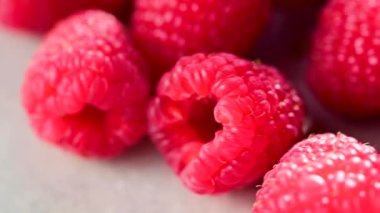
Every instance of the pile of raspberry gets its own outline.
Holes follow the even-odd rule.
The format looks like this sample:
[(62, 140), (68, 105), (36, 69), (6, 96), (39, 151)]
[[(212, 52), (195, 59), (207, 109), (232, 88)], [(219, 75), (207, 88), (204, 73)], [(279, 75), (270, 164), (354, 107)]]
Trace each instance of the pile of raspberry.
[[(304, 91), (295, 86), (294, 76), (307, 84), (314, 95), (331, 112), (347, 120), (377, 119), (380, 112), (380, 1), (376, 0), (280, 0), (135, 0), (84, 0), (74, 1), (52, 0), (0, 0), (0, 22), (14, 29), (45, 34), (41, 44), (27, 67), (21, 90), (22, 103), (34, 132), (44, 141), (88, 159), (114, 157), (122, 154), (130, 147), (140, 142), (146, 134), (187, 189), (199, 194), (217, 194), (243, 187), (260, 185), (251, 212), (380, 212), (380, 156), (371, 145), (341, 133), (318, 132), (313, 123), (317, 116), (308, 114), (305, 106), (314, 107), (303, 98)], [(302, 78), (299, 73), (282, 71), (283, 63), (300, 56), (308, 58)], [(308, 21), (313, 13), (317, 18), (306, 24), (293, 14), (303, 14)], [(305, 39), (298, 38), (298, 34), (307, 35)], [(292, 18), (286, 21), (285, 14)]]

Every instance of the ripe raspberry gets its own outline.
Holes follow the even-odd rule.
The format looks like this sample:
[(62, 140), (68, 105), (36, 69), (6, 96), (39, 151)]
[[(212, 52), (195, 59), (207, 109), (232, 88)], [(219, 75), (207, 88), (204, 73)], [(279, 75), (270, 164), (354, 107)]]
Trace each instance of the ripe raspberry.
[(202, 52), (208, 53), (213, 52), (223, 51), (241, 55), (248, 53), (253, 47), (255, 42), (263, 28), (269, 15), (269, 0), (195, 0), (191, 1), (185, 0), (137, 0), (134, 14), (132, 18), (133, 36), (143, 55), (150, 64), (153, 72), (153, 79), (158, 80), (161, 75), (172, 67), (180, 57), (197, 53)]
[(180, 59), (171, 72), (166, 73), (160, 81), (158, 88), (157, 95), (152, 101), (148, 109), (149, 129), (151, 137), (170, 165), (180, 177), (186, 186), (197, 193), (215, 193), (227, 191), (237, 187), (244, 186), (258, 180), (293, 144), (302, 134), (301, 129), (304, 115), (302, 102), (296, 92), (274, 68), (241, 59), (229, 54), (220, 53), (210, 55), (198, 54)]
[(65, 0), (0, 0), (0, 21), (8, 25), (18, 28), (39, 32), (43, 32), (49, 29), (59, 20), (77, 11), (88, 8), (100, 8), (112, 13), (121, 15), (128, 7), (131, 1), (129, 0)]
[(256, 213), (267, 212), (320, 212), (380, 212), (380, 157), (373, 147), (359, 143), (356, 139), (347, 136), (342, 134), (322, 134), (312, 136), (296, 145), (286, 154), (282, 158), (277, 166), (265, 175), (264, 182), (262, 188), (257, 192), (256, 201), (252, 211)]
[(27, 71), (22, 90), (22, 100), (33, 127), (38, 135), (42, 138), (84, 156), (112, 156), (120, 153), (125, 148), (136, 143), (146, 130), (146, 119), (145, 112), (149, 91), (147, 82), (141, 73), (143, 66), (141, 59), (130, 43), (123, 27), (113, 16), (101, 11), (89, 10), (72, 16), (61, 22), (47, 35), (46, 39), (34, 57)]
[(324, 10), (319, 21), (319, 26), (315, 35), (314, 43), (309, 70), (309, 82), (312, 89), (318, 98), (326, 105), (333, 110), (349, 116), (362, 117), (370, 116), (380, 114), (380, 69), (379, 57), (380, 55), (380, 30), (380, 1), (364, 0), (332, 0)]

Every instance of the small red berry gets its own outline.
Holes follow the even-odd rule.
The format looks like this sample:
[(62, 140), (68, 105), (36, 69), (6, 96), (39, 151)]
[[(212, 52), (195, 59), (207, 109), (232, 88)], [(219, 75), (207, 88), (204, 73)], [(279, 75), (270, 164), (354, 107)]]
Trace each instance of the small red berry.
[(354, 212), (359, 213), (380, 212), (380, 157), (373, 147), (360, 143), (355, 139), (342, 134), (332, 134), (327, 133), (312, 136), (297, 144), (287, 153), (283, 156), (278, 165), (272, 170), (265, 175), (262, 188), (257, 192), (256, 199), (253, 209), (253, 213), (276, 212), (290, 213), (297, 212)]
[(320, 18), (318, 27), (315, 35), (308, 75), (310, 85), (313, 91), (321, 102), (333, 110), (347, 116), (358, 117), (367, 117), (380, 114), (380, 30), (380, 1), (366, 0), (331, 0), (324, 10)]
[(128, 9), (131, 0), (0, 0), (0, 21), (10, 26), (17, 28), (39, 32), (44, 32), (51, 28), (56, 22), (70, 15), (71, 14), (80, 10), (92, 8), (98, 8), (107, 11), (111, 13), (125, 16), (124, 12)]
[(195, 0), (191, 1), (185, 0), (137, 0), (134, 13), (132, 18), (133, 36), (139, 48), (151, 66), (153, 78), (157, 81), (163, 73), (171, 69), (180, 57), (201, 52), (209, 53), (222, 51), (242, 55), (246, 54), (253, 49), (255, 43), (260, 34), (263, 29), (269, 14), (269, 0)]
[(302, 135), (302, 128), (304, 113), (302, 101), (296, 92), (284, 78), (274, 68), (241, 59), (233, 55), (221, 53), (208, 55), (198, 54), (180, 59), (173, 69), (162, 77), (158, 86), (157, 95), (152, 101), (148, 110), (149, 129), (152, 140), (187, 187), (198, 193), (214, 193), (223, 192), (255, 182), (265, 174), (278, 160)]
[(27, 70), (22, 89), (22, 96), (23, 104), (29, 116), (31, 124), (38, 135), (43, 139), (82, 155), (102, 157), (115, 155), (120, 153), (127, 147), (136, 143), (146, 130), (146, 120), (145, 111), (148, 100), (149, 88), (148, 84), (142, 73), (144, 69), (141, 58), (132, 46), (126, 35), (123, 25), (113, 16), (101, 11), (91, 10), (76, 14), (61, 22), (49, 33), (32, 60)]

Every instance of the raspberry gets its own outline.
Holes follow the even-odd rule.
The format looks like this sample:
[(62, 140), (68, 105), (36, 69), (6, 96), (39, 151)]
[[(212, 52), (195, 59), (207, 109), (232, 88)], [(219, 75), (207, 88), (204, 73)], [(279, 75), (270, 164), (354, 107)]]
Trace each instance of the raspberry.
[(327, 133), (312, 136), (297, 144), (286, 154), (282, 158), (277, 166), (265, 175), (262, 188), (257, 192), (256, 201), (253, 208), (253, 212), (257, 213), (264, 212), (362, 212), (380, 212), (380, 157), (373, 147), (360, 143), (355, 139), (342, 134), (333, 134)]
[(379, 61), (380, 49), (379, 29), (380, 25), (380, 1), (364, 0), (332, 0), (324, 10), (320, 18), (318, 28), (315, 34), (314, 45), (312, 50), (308, 76), (310, 85), (313, 91), (322, 103), (334, 111), (349, 117), (367, 117), (380, 114), (380, 72), (380, 65)]
[(122, 14), (129, 6), (131, 0), (71, 0), (67, 1), (63, 0), (0, 0), (0, 21), (8, 25), (18, 28), (39, 32), (43, 32), (49, 29), (59, 20), (77, 11), (88, 8), (100, 8), (109, 12), (122, 15)]
[(157, 96), (153, 100), (148, 108), (149, 130), (152, 140), (187, 187), (199, 194), (223, 192), (252, 183), (262, 177), (293, 144), (303, 134), (301, 129), (304, 115), (302, 102), (296, 92), (274, 68), (241, 59), (233, 55), (223, 53), (207, 55), (201, 53), (180, 59), (173, 69), (162, 77), (158, 86)]
[(207, 53), (220, 51), (243, 55), (249, 52), (253, 47), (265, 24), (269, 14), (269, 0), (195, 0), (191, 1), (185, 0), (137, 0), (134, 14), (132, 18), (133, 36), (137, 44), (143, 55), (150, 64), (153, 72), (152, 77), (157, 81), (162, 74), (170, 69), (177, 61), (180, 57), (201, 52)]
[(32, 126), (38, 135), (43, 139), (84, 156), (95, 157), (104, 157), (113, 156), (120, 153), (127, 147), (136, 143), (146, 130), (146, 118), (145, 113), (149, 91), (148, 84), (142, 73), (144, 68), (140, 57), (131, 44), (122, 25), (111, 15), (101, 11), (91, 10), (76, 14), (61, 22), (49, 33), (28, 67), (22, 89), (22, 96), (23, 104), (28, 114)]

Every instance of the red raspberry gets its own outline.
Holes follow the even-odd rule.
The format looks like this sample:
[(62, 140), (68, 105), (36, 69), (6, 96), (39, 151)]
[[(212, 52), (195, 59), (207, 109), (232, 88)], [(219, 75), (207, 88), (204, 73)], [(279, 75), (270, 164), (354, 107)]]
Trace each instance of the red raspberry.
[(164, 72), (169, 70), (177, 61), (180, 57), (201, 52), (207, 53), (220, 51), (243, 55), (249, 52), (253, 47), (265, 24), (269, 14), (269, 0), (195, 0), (191, 1), (185, 0), (137, 0), (134, 14), (132, 18), (133, 34), (138, 46), (150, 64), (153, 71), (153, 77), (156, 81)]
[(317, 97), (327, 106), (333, 110), (349, 116), (362, 117), (374, 115), (380, 113), (380, 68), (380, 33), (380, 1), (366, 0), (331, 0), (323, 12), (319, 22), (319, 26), (315, 34), (314, 45), (311, 57), (311, 63), (309, 69), (309, 79), (310, 85)]
[(365, 213), (370, 212), (380, 212), (380, 157), (373, 147), (359, 143), (356, 139), (340, 134), (322, 134), (312, 136), (296, 145), (286, 154), (282, 158), (277, 166), (265, 175), (264, 182), (262, 188), (257, 192), (256, 201), (253, 208), (253, 212), (257, 213), (266, 212), (281, 212), (285, 213), (302, 212), (361, 212)]
[(130, 3), (130, 0), (0, 0), (0, 21), (8, 25), (15, 27), (39, 32), (43, 32), (52, 27), (54, 23), (63, 18), (64, 18), (74, 12), (88, 8), (99, 8), (115, 14), (120, 14), (127, 9)]
[(22, 97), (24, 106), (29, 116), (32, 126), (40, 137), (46, 140), (85, 156), (112, 156), (118, 154), (128, 146), (135, 144), (146, 131), (146, 119), (145, 112), (149, 91), (148, 84), (141, 72), (143, 68), (141, 59), (130, 43), (123, 27), (113, 16), (101, 11), (91, 10), (74, 15), (59, 23), (48, 35), (33, 59), (27, 71), (22, 90)]
[(301, 129), (304, 115), (302, 102), (296, 92), (274, 68), (241, 59), (232, 55), (220, 53), (210, 55), (198, 54), (180, 59), (171, 72), (165, 73), (158, 86), (157, 96), (151, 102), (148, 112), (150, 134), (154, 142), (171, 166), (180, 177), (186, 186), (197, 193), (216, 193), (226, 191), (252, 183), (262, 177), (294, 143), (302, 134)]

